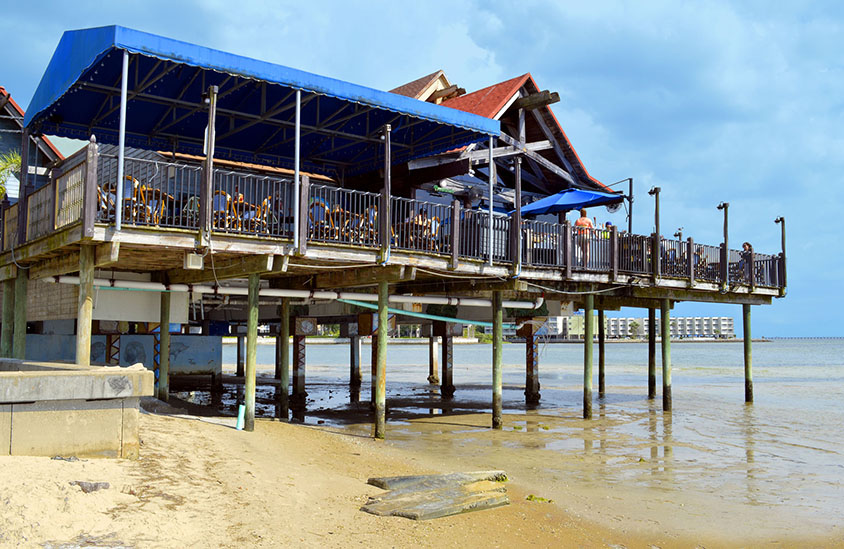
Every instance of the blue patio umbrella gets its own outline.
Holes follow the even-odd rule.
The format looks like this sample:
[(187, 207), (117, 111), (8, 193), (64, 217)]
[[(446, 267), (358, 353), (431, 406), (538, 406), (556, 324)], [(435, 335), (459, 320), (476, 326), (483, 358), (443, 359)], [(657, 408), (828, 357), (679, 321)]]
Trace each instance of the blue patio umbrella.
[(562, 212), (588, 207), (619, 203), (624, 199), (624, 195), (577, 189), (567, 189), (552, 195), (548, 196), (521, 208), (522, 215), (538, 215)]

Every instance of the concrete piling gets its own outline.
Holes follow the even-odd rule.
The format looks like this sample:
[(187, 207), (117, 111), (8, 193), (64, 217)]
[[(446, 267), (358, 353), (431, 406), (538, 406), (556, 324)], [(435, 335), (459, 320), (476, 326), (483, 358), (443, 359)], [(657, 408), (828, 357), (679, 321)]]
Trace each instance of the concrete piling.
[(160, 336), (159, 345), (160, 345), (158, 398), (166, 403), (169, 399), (170, 333), (169, 330), (171, 302), (171, 294), (167, 290), (160, 293)]
[[(79, 272), (80, 281), (78, 293), (76, 348), (76, 364), (84, 366), (90, 365), (93, 307), (93, 287), (95, 256), (95, 247), (88, 245), (80, 245)], [(18, 270), (19, 278), (23, 272)], [(17, 302), (14, 307), (17, 309)]]
[(742, 304), (743, 320), (743, 340), (744, 362), (745, 388), (745, 403), (753, 403), (752, 359), (751, 315), (751, 305), (747, 304)]
[(0, 330), (0, 356), (7, 358), (12, 358), (13, 342), (14, 314), (14, 288), (15, 284), (14, 279), (8, 279), (3, 282), (3, 297), (2, 320), (2, 326)]
[(492, 299), (493, 325), (492, 360), (492, 429), (501, 429), (503, 425), (502, 416), (503, 407), (502, 392), (502, 365), (503, 343), (503, 319), (502, 296), (501, 291), (493, 291)]
[(656, 335), (657, 331), (656, 322), (656, 312), (654, 307), (648, 308), (648, 399), (653, 400), (656, 396)]
[(427, 380), (429, 383), (434, 385), (439, 384), (438, 367), (439, 341), (439, 337), (433, 335), (429, 337), (429, 374)]
[(671, 341), (670, 324), (670, 304), (668, 299), (664, 299), (660, 300), (661, 330), (662, 367), (663, 387), (663, 411), (671, 411), (672, 407), (671, 380), (671, 369), (670, 346)]
[(591, 294), (586, 294), (584, 300), (584, 370), (583, 385), (584, 389), (583, 400), (583, 415), (584, 419), (592, 419), (592, 388), (593, 366), (593, 316), (594, 296)]
[(598, 313), (598, 370), (599, 398), (603, 399), (605, 395), (605, 329), (604, 310), (599, 308)]
[(377, 330), (378, 334), (375, 391), (375, 438), (380, 439), (385, 438), (385, 379), (388, 325), (388, 282), (379, 280), (378, 287), (378, 323)]
[(259, 304), (260, 274), (251, 273), (248, 279), (248, 305), (245, 375), (245, 392), (244, 401), (246, 408), (244, 427), (245, 431), (253, 431), (255, 420), (256, 376), (257, 330), (258, 326)]

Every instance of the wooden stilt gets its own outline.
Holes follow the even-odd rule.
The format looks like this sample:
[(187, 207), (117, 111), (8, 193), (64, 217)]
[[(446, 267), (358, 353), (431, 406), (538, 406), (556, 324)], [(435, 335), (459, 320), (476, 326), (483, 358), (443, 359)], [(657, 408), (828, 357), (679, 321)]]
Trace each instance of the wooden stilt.
[(653, 400), (656, 396), (656, 337), (657, 333), (656, 318), (656, 312), (654, 308), (649, 308), (648, 311), (648, 399)]
[(530, 322), (526, 322), (520, 329), (519, 335), (525, 337), (526, 359), (526, 371), (525, 398), (527, 404), (536, 404), (540, 401), (539, 362), (537, 328)]
[(503, 320), (502, 295), (500, 291), (493, 291), (492, 300), (492, 314), (493, 330), (492, 353), (492, 429), (501, 429), (503, 425), (502, 414), (503, 410), (502, 391), (502, 365), (503, 343)]
[(672, 407), (671, 380), (671, 369), (670, 346), (671, 339), (670, 326), (670, 304), (668, 299), (662, 299), (660, 302), (662, 363), (663, 391), (663, 411), (671, 411)]
[(244, 400), (246, 407), (244, 427), (245, 431), (253, 431), (255, 422), (256, 386), (256, 368), (257, 334), (259, 311), (260, 274), (251, 273), (248, 279), (248, 305), (245, 375), (245, 395)]
[(440, 390), (442, 398), (452, 398), (455, 392), (455, 387), (453, 383), (453, 338), (448, 331), (448, 326), (444, 322), (445, 328), (445, 335), (442, 336), (442, 350)]
[(752, 367), (752, 348), (751, 325), (751, 305), (747, 304), (742, 304), (743, 320), (743, 340), (744, 362), (745, 388), (745, 403), (752, 403), (754, 399), (753, 394)]
[(605, 329), (604, 310), (599, 308), (598, 313), (598, 374), (599, 394), (599, 398), (604, 398), (605, 394)]
[(439, 384), (438, 366), (439, 344), (438, 346), (439, 336), (432, 335), (429, 339), (429, 374), (427, 380), (430, 384)]
[(14, 309), (14, 294), (15, 284), (14, 279), (3, 280), (3, 297), (2, 320), (2, 325), (0, 333), (0, 356), (7, 358), (11, 358), (13, 349)]
[(584, 389), (583, 400), (583, 417), (586, 419), (592, 419), (592, 388), (593, 366), (593, 314), (594, 296), (591, 294), (586, 294), (584, 301), (584, 370), (583, 385)]
[(95, 256), (95, 246), (80, 245), (79, 268), (80, 281), (78, 295), (77, 323), (76, 346), (76, 364), (84, 366), (90, 366), (93, 308), (93, 287)]
[(240, 377), (244, 377), (244, 369), (245, 341), (243, 335), (237, 335), (236, 343), (237, 347), (237, 355), (236, 372), (236, 376)]
[[(26, 335), (27, 303), (28, 271), (19, 268), (15, 282), (14, 317), (13, 350), (14, 359), (25, 359), (26, 349)], [(88, 364), (90, 361), (90, 350), (89, 352)], [(89, 324), (89, 335), (90, 333), (90, 322)], [(93, 259), (91, 263), (93, 266)]]
[(376, 375), (378, 355), (378, 335), (377, 332), (372, 334), (371, 339), (371, 356), (370, 379), (370, 400), (373, 410), (375, 406), (376, 390), (377, 380)]
[(349, 381), (350, 387), (359, 389), (362, 383), (362, 377), (360, 365), (361, 363), (361, 340), (359, 335), (352, 335), (350, 338), (350, 377)]
[(160, 293), (160, 348), (159, 373), (158, 398), (166, 403), (169, 399), (170, 337), (169, 327), (170, 319), (171, 295), (169, 291), (165, 291)]
[(291, 404), (293, 408), (302, 409), (305, 407), (307, 394), (305, 387), (306, 379), (306, 335), (293, 335), (293, 360), (292, 391)]
[(279, 416), (287, 421), (289, 414), (289, 397), (290, 375), (290, 321), (289, 298), (282, 298), (280, 308), (280, 324), (278, 338), (278, 355), (276, 359), (279, 366)]
[(377, 330), (378, 334), (377, 349), (375, 393), (375, 425), (374, 436), (378, 439), (385, 439), (385, 382), (386, 360), (388, 329), (388, 282), (381, 280), (378, 284), (378, 323)]

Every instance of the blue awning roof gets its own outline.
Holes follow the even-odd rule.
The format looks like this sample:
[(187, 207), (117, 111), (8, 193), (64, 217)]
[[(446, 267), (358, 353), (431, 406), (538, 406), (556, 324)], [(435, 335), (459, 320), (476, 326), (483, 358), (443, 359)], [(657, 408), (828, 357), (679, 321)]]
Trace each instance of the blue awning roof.
[(475, 142), (500, 133), (499, 123), (487, 118), (275, 64), (253, 59), (118, 26), (65, 31), (27, 110), (24, 125), (44, 134), (86, 139), (93, 133), (100, 142), (117, 143), (119, 116), (120, 82), (123, 50), (130, 53), (126, 138), (127, 146), (202, 155), (207, 113), (201, 97), (211, 84), (219, 86), (215, 158), (288, 167), (292, 166), (295, 90), (302, 90), (302, 170), (335, 175), (356, 175), (377, 169), (383, 164), (383, 147), (378, 133), (385, 123), (392, 124), (393, 163), (400, 163)]
[(548, 196), (521, 208), (522, 215), (539, 215), (563, 212), (584, 208), (623, 202), (625, 196), (619, 193), (615, 194), (579, 189), (567, 189), (552, 195)]

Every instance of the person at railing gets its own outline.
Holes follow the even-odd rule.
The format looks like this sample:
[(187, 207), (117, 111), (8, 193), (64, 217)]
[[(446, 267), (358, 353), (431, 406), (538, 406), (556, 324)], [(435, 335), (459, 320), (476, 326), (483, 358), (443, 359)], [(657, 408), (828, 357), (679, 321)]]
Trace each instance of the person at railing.
[(744, 281), (750, 281), (750, 273), (751, 257), (753, 253), (752, 245), (746, 241), (742, 245), (742, 249), (740, 253), (740, 259), (738, 263), (738, 271)]
[(576, 220), (574, 225), (577, 227), (577, 237), (582, 254), (584, 267), (588, 265), (589, 259), (589, 239), (591, 230), (593, 230), (595, 226), (592, 220), (588, 217), (586, 208), (581, 208), (580, 213), (581, 217)]

